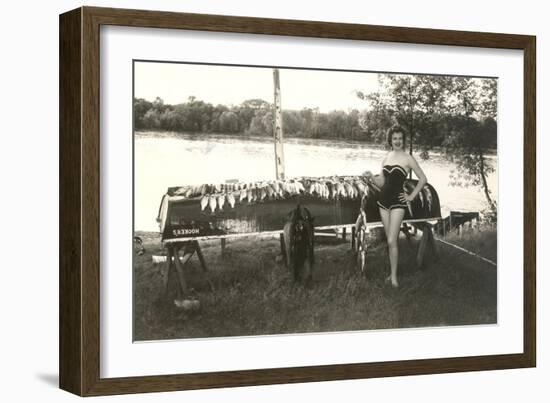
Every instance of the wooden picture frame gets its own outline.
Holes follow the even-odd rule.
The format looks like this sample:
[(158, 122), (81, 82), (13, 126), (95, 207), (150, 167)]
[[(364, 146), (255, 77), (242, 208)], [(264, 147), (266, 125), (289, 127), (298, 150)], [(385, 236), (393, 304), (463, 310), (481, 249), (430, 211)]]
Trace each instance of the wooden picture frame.
[[(60, 15), (60, 319), (60, 388), (82, 396), (102, 395), (318, 381), (532, 367), (536, 365), (536, 290), (535, 283), (536, 251), (536, 150), (535, 146), (536, 74), (536, 42), (534, 36), (471, 32), (303, 21), (86, 7), (82, 7)], [(523, 353), (495, 355), (314, 366), (116, 378), (100, 378), (100, 314), (99, 300), (100, 196), (99, 148), (100, 80), (100, 29), (102, 25), (211, 31), (225, 33), (245, 33), (424, 44), (522, 50), (524, 54), (524, 111), (524, 193), (523, 296), (524, 300)]]

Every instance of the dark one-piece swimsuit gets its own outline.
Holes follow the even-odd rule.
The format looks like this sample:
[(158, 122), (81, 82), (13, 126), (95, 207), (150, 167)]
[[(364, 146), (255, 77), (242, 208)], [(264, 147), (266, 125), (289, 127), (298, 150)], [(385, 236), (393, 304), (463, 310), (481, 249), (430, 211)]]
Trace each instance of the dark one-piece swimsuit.
[(399, 199), (399, 195), (404, 192), (403, 186), (404, 182), (407, 177), (407, 171), (399, 165), (383, 165), (383, 173), (385, 181), (383, 186), (380, 191), (378, 203), (378, 206), (386, 210), (389, 210), (397, 208), (407, 209), (407, 204), (403, 202)]

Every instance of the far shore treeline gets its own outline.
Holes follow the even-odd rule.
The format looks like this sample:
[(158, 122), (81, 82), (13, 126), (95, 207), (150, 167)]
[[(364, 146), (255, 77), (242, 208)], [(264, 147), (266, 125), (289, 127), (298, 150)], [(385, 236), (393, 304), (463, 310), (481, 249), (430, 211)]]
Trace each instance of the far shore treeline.
[[(282, 110), (284, 137), (364, 141), (373, 144), (386, 144), (386, 130), (396, 123), (405, 129), (409, 145), (412, 137), (413, 149), (424, 159), (429, 158), (429, 151), (436, 149), (456, 165), (456, 170), (451, 173), (451, 182), (458, 186), (480, 186), (484, 192), (490, 209), (496, 212), (496, 204), (492, 197), (487, 184), (487, 175), (495, 170), (486, 156), (497, 149), (497, 79), (463, 77), (397, 74), (378, 74), (379, 90), (367, 94), (358, 89), (356, 95), (365, 101), (365, 108), (322, 112), (317, 108), (304, 108), (300, 110)], [(272, 104), (262, 99), (246, 99), (239, 105), (214, 105), (191, 96), (185, 102), (174, 105), (167, 104), (158, 96), (153, 102), (140, 98), (134, 98), (134, 128), (138, 131), (165, 131), (200, 134), (216, 134), (236, 136), (273, 136), (273, 119)]]
[[(138, 98), (134, 100), (134, 120), (136, 130), (159, 130), (190, 133), (205, 133), (252, 136), (273, 136), (273, 121), (272, 104), (264, 100), (258, 99), (246, 100), (237, 106), (215, 105), (190, 97), (186, 102), (175, 105), (165, 104), (162, 99), (157, 97), (153, 102)], [(285, 136), (306, 138), (327, 139), (369, 140), (368, 132), (360, 124), (360, 114), (358, 110), (344, 111), (335, 111), (324, 113), (312, 108), (305, 108), (299, 111), (283, 110), (283, 124)]]

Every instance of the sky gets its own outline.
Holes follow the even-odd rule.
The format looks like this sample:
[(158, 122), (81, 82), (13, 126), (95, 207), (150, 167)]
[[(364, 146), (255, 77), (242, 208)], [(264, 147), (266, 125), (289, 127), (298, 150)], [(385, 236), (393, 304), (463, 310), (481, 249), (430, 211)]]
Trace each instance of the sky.
[[(166, 104), (176, 104), (186, 102), (190, 96), (211, 104), (238, 105), (248, 99), (261, 99), (273, 103), (273, 68), (260, 67), (220, 66), (174, 63), (143, 62), (135, 62), (135, 97), (152, 101), (157, 97), (162, 98)], [(377, 73), (286, 69), (280, 69), (281, 100), (283, 109), (298, 110), (305, 108), (319, 108), (322, 113), (335, 110), (366, 109), (366, 102), (358, 98), (355, 91), (374, 92), (378, 87)]]

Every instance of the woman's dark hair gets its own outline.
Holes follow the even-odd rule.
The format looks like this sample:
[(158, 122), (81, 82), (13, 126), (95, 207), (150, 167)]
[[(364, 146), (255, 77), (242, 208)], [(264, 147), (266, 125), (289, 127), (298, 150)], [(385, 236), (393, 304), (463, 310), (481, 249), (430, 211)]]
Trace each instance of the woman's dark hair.
[(390, 147), (392, 147), (392, 138), (393, 134), (397, 133), (401, 133), (403, 137), (402, 136), (403, 142), (403, 148), (405, 148), (406, 138), (406, 133), (403, 127), (399, 125), (393, 125), (387, 132), (387, 142)]

